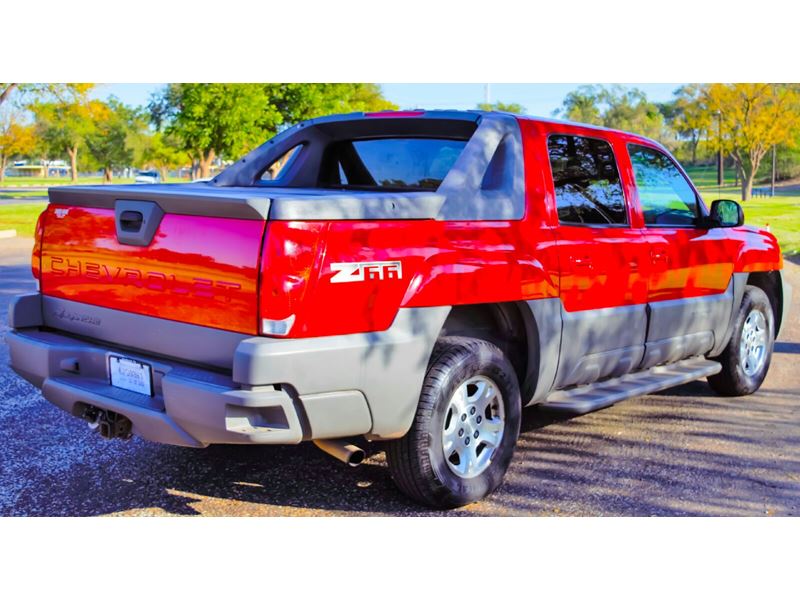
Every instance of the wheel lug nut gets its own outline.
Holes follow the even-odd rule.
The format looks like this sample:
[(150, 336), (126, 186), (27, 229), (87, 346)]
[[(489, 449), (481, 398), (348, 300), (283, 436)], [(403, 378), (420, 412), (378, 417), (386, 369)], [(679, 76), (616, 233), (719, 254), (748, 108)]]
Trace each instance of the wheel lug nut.
[(459, 429), (458, 435), (459, 437), (463, 435), (464, 434), (464, 430), (463, 429)]
[(482, 419), (481, 415), (480, 417), (479, 415), (477, 418), (477, 423), (481, 423)]
[(466, 438), (465, 439), (465, 445), (469, 445), (470, 443), (470, 438), (468, 437)]
[(461, 420), (464, 421), (465, 421), (467, 417), (467, 415), (465, 412), (463, 415), (462, 413)]
[(476, 410), (476, 408), (475, 407), (471, 407), (470, 410), (470, 414), (473, 415), (475, 414)]
[(475, 431), (473, 435), (473, 436), (476, 440), (479, 436), (479, 431)]

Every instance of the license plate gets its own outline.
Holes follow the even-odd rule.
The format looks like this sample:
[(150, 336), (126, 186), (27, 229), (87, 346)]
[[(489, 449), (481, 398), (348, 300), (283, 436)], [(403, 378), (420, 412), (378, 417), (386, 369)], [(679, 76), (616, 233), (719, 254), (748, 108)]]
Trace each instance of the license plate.
[(143, 362), (121, 356), (109, 355), (109, 364), (110, 382), (112, 386), (150, 396), (153, 396), (152, 371), (151, 366)]

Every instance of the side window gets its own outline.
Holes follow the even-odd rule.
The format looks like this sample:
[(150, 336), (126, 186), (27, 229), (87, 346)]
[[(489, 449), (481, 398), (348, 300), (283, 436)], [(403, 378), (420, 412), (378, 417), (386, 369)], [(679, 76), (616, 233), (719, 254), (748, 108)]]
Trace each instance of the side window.
[(644, 215), (645, 224), (649, 226), (681, 226), (694, 225), (698, 216), (698, 200), (694, 191), (668, 156), (654, 149), (638, 145), (630, 144), (628, 148), (633, 168), (640, 201)]
[(609, 143), (599, 139), (567, 135), (553, 135), (548, 138), (548, 149), (555, 190), (559, 221), (564, 224), (593, 225), (627, 225), (627, 215), (625, 201), (617, 167), (612, 149)]
[(271, 181), (278, 180), (287, 173), (289, 167), (298, 154), (302, 145), (298, 144), (286, 152), (272, 163), (265, 169), (260, 177), (260, 181)]

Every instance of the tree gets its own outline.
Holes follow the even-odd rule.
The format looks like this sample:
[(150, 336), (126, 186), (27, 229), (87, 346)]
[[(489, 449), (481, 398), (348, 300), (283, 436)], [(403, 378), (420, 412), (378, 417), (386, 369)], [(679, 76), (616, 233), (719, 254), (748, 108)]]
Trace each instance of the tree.
[(77, 181), (78, 152), (94, 126), (95, 113), (102, 110), (102, 102), (88, 100), (88, 93), (95, 84), (68, 84), (60, 98), (52, 102), (35, 102), (29, 107), (35, 116), (37, 131), (52, 152), (67, 154), (70, 160), (72, 181)]
[(483, 102), (477, 105), (477, 109), (484, 111), (491, 111), (504, 112), (516, 114), (524, 114), (526, 111), (525, 107), (517, 103), (502, 103), (504, 102), (488, 103)]
[(173, 136), (166, 135), (162, 132), (155, 132), (153, 135), (147, 138), (142, 154), (141, 160), (146, 166), (158, 169), (161, 174), (162, 181), (166, 180), (168, 170), (178, 168), (192, 162), (189, 156), (180, 146), (180, 142)]
[(568, 120), (583, 123), (594, 125), (603, 125), (603, 115), (601, 114), (600, 101), (598, 90), (595, 86), (581, 86), (573, 91), (568, 93), (563, 102), (561, 108), (554, 111), (554, 116), (562, 116)]
[(54, 98), (61, 98), (71, 89), (77, 86), (88, 85), (86, 84), (60, 84), (56, 83), (48, 84), (22, 83), (0, 83), (0, 106), (10, 101), (15, 93), (21, 96), (29, 102), (45, 97)]
[(34, 149), (36, 140), (33, 126), (22, 124), (19, 113), (7, 111), (0, 116), (0, 182), (4, 181), (5, 177), (5, 172), (9, 159), (18, 156), (30, 154)]
[(360, 112), (374, 112), (397, 109), (396, 105), (383, 98), (380, 87), (372, 83), (291, 83), (287, 84), (268, 84), (267, 89), (270, 99), (276, 106), (285, 124), (293, 124), (304, 120), (335, 113)]
[(603, 88), (599, 95), (600, 100), (606, 107), (603, 117), (604, 125), (611, 128), (624, 130), (639, 134), (655, 139), (665, 140), (664, 118), (656, 105), (648, 101), (645, 93), (636, 88), (626, 90), (620, 86), (613, 86), (609, 88)]
[(171, 84), (152, 98), (148, 108), (153, 122), (158, 129), (180, 140), (182, 148), (198, 163), (201, 177), (209, 177), (212, 163), (216, 157), (235, 158), (275, 134), (281, 125), (336, 112), (382, 110), (395, 106), (383, 99), (377, 86), (373, 84), (348, 83), (332, 84), (315, 83), (307, 84), (214, 84)]
[(636, 88), (627, 89), (616, 85), (611, 87), (597, 86), (581, 86), (566, 96), (561, 108), (554, 113), (564, 116), (569, 120), (629, 131), (666, 142), (665, 135), (664, 118), (657, 105), (648, 101), (645, 93)]
[(17, 83), (0, 83), (0, 107), (4, 103), (9, 100), (13, 91), (18, 88), (19, 84)]
[(183, 148), (198, 162), (201, 177), (209, 177), (212, 163), (216, 156), (242, 154), (264, 138), (267, 132), (273, 131), (283, 120), (274, 104), (270, 103), (265, 86), (253, 84), (234, 84), (216, 83), (208, 84), (190, 83), (186, 84), (171, 84), (159, 95), (152, 98), (149, 106), (152, 118), (157, 127), (166, 124), (166, 133), (180, 140)]
[(748, 83), (732, 84), (711, 84), (703, 89), (703, 98), (709, 113), (714, 115), (718, 110), (722, 131), (722, 149), (733, 157), (735, 165), (743, 183), (741, 194), (742, 202), (751, 199), (754, 180), (763, 159), (774, 145), (791, 143), (800, 128), (800, 94), (795, 86), (778, 84)]
[(706, 105), (704, 94), (704, 86), (700, 84), (687, 84), (674, 91), (675, 98), (673, 102), (662, 107), (662, 111), (668, 124), (675, 132), (679, 136), (688, 141), (691, 155), (691, 164), (697, 164), (697, 153), (700, 142), (709, 131), (712, 126), (713, 115)]
[(93, 112), (94, 126), (85, 138), (85, 143), (90, 154), (103, 171), (103, 182), (111, 182), (113, 175), (113, 169), (130, 165), (133, 159), (133, 150), (130, 146), (128, 137), (134, 131), (135, 111), (112, 98), (107, 104), (97, 103)]

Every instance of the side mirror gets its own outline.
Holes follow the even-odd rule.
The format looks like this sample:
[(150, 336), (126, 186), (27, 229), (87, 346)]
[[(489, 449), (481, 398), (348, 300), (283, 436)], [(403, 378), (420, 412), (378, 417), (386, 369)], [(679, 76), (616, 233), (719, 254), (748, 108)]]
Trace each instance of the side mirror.
[(742, 208), (736, 201), (725, 199), (720, 199), (712, 202), (710, 210), (709, 219), (712, 226), (719, 227), (736, 227), (744, 224), (744, 216)]

